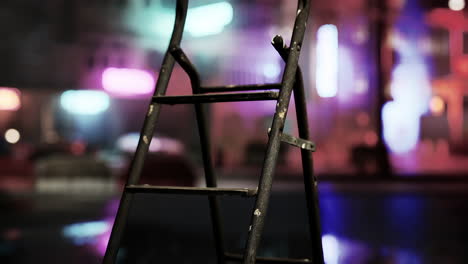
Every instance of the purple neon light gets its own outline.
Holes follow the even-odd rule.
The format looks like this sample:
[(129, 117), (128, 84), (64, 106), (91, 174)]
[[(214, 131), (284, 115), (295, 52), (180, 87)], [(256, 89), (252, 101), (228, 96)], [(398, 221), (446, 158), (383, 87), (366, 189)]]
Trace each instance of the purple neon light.
[(138, 69), (116, 68), (111, 67), (104, 70), (102, 77), (102, 85), (105, 90), (112, 94), (117, 96), (130, 97), (142, 95), (151, 94), (154, 89), (155, 81), (152, 74), (146, 71)]

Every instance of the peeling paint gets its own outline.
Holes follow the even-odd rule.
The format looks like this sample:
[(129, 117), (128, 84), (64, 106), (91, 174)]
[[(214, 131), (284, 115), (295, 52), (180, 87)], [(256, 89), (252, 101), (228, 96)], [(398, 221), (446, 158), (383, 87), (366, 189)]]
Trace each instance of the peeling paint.
[(148, 141), (148, 140), (147, 136), (143, 136), (143, 142), (146, 144), (150, 143)]
[(260, 216), (261, 214), (260, 210), (258, 209), (257, 208), (254, 212), (255, 217), (256, 216)]
[(283, 111), (279, 112), (278, 116), (279, 114), (279, 118), (283, 119), (285, 117), (285, 113), (286, 112)]
[(148, 117), (149, 116), (152, 114), (154, 107), (153, 105), (150, 105), (148, 113)]
[(306, 148), (306, 144), (304, 142), (301, 147), (301, 148), (305, 149)]

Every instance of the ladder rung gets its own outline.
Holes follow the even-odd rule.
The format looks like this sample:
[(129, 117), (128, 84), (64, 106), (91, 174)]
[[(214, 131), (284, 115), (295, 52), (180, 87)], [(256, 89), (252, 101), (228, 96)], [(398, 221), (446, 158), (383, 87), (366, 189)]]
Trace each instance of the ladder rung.
[[(295, 259), (285, 258), (257, 257), (256, 259), (256, 263), (311, 263), (313, 262), (309, 259)], [(242, 261), (244, 256), (239, 254), (225, 253), (225, 256), (227, 260), (232, 261)]]
[(228, 92), (244, 91), (263, 90), (278, 90), (280, 89), (282, 84), (280, 83), (274, 83), (270, 84), (262, 84), (240, 85), (234, 85), (218, 86), (200, 87), (200, 91), (203, 93), (207, 93)]
[(279, 92), (269, 91), (265, 92), (261, 92), (239, 93), (224, 93), (202, 94), (198, 94), (186, 96), (153, 96), (153, 102), (163, 104), (168, 104), (172, 105), (177, 104), (205, 103), (227, 102), (244, 101), (251, 101), (272, 100), (276, 100), (279, 96)]
[(196, 195), (206, 195), (210, 196), (223, 195), (237, 195), (245, 197), (252, 197), (256, 195), (257, 191), (256, 189), (240, 188), (228, 188), (206, 187), (201, 188), (199, 187), (185, 187), (163, 186), (154, 186), (145, 184), (143, 185), (128, 185), (125, 189), (126, 191), (134, 193), (164, 193), (173, 194)]

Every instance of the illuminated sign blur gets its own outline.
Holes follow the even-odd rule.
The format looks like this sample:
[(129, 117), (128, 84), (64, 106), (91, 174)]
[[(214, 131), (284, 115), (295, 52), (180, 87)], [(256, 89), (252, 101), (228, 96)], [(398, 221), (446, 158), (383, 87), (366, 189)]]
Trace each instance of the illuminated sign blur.
[(153, 77), (150, 73), (143, 70), (136, 69), (116, 68), (108, 68), (103, 71), (102, 77), (102, 85), (104, 89), (113, 95), (127, 97), (150, 94), (154, 91), (155, 81)]
[[(217, 34), (221, 33), (228, 24), (230, 24), (233, 19), (233, 6), (229, 3), (224, 1), (218, 3), (210, 4), (188, 9), (187, 20), (184, 30), (194, 37), (199, 37)], [(164, 11), (163, 13), (159, 14), (155, 21), (154, 27), (156, 32), (166, 36), (171, 34), (174, 22), (174, 15), (172, 11)]]
[(14, 88), (0, 87), (0, 110), (12, 111), (17, 110), (20, 108), (21, 104), (20, 95), (20, 91)]
[(219, 3), (205, 5), (193, 8), (191, 8), (188, 12), (186, 29), (191, 35), (197, 37), (209, 35), (217, 34), (223, 31), (225, 26), (229, 24), (233, 18), (233, 9), (230, 3), (226, 2), (221, 2)]
[(429, 106), (432, 94), (429, 71), (429, 65), (419, 44), (426, 36), (426, 25), (423, 19), (423, 11), (417, 2), (406, 2), (405, 6), (393, 32), (390, 36), (391, 44), (397, 54), (399, 59), (391, 74), (390, 90), (393, 101), (387, 102), (382, 109), (383, 132), (384, 140), (391, 151), (395, 153), (406, 153), (414, 149), (418, 143), (420, 131), (420, 118), (429, 110)]
[(317, 92), (320, 97), (332, 97), (336, 96), (338, 88), (338, 31), (336, 25), (327, 24), (320, 27), (317, 32), (317, 43), (316, 58), (317, 62), (316, 67), (316, 82)]
[(63, 109), (70, 113), (74, 114), (83, 115), (94, 115), (99, 114), (105, 111), (109, 108), (110, 102), (109, 96), (105, 93), (101, 91), (83, 90), (70, 90), (63, 92), (60, 98), (60, 103)]

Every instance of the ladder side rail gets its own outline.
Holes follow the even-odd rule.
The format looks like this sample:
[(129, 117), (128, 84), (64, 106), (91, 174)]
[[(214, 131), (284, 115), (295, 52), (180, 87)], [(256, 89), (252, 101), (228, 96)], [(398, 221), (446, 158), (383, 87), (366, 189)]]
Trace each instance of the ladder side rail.
[(298, 0), (298, 4), (297, 9), (298, 11), (303, 9), (307, 9), (307, 13), (309, 10), (310, 0)]
[[(322, 233), (321, 233), (319, 201), (317, 186), (317, 179), (314, 175), (313, 170), (313, 161), (312, 152), (301, 148), (301, 157), (303, 169), (304, 183), (306, 201), (308, 213), (309, 229), (312, 245), (312, 262), (322, 264), (324, 263), (322, 240), (321, 239)], [(308, 124), (306, 99), (302, 73), (300, 66), (296, 73), (296, 81), (293, 89), (296, 108), (296, 115), (298, 126), (299, 137), (306, 140), (310, 140), (309, 126)], [(289, 54), (289, 50), (284, 46), (282, 37), (276, 36), (272, 43), (284, 61), (287, 61)]]
[[(210, 136), (208, 127), (208, 123), (203, 105), (199, 103), (194, 104), (198, 127), (205, 175), (205, 179), (207, 187), (217, 187), (217, 182), (214, 170), (212, 158)], [(208, 198), (210, 210), (210, 214), (213, 227), (214, 240), (218, 264), (222, 264), (226, 263), (222, 220), (220, 209), (220, 202), (218, 197), (210, 196)], [(190, 79), (193, 92), (193, 94), (200, 94), (201, 81), (199, 74), (194, 66), (180, 47), (175, 45), (170, 48), (170, 52), (188, 75)]]
[[(138, 183), (143, 166), (159, 115), (161, 105), (151, 102), (149, 106), (148, 113), (145, 119), (136, 151), (130, 167), (129, 175), (125, 186)], [(123, 235), (133, 195), (132, 193), (127, 193), (124, 189), (120, 202), (117, 214), (113, 226), (111, 234), (103, 260), (103, 264), (112, 264), (116, 262), (118, 252)], [(187, 14), (188, 4), (188, 0), (177, 0), (176, 9), (176, 16), (173, 30), (169, 46), (180, 44), (184, 29)], [(175, 62), (174, 58), (166, 51), (162, 64), (156, 86), (154, 95), (164, 95), (166, 91)]]
[(290, 99), (292, 92), (299, 59), (300, 52), (304, 36), (309, 13), (310, 4), (309, 0), (299, 0), (297, 13), (294, 25), (290, 46), (290, 51), (283, 76), (282, 81), (282, 87), (271, 128), (271, 132), (267, 147), (266, 155), (259, 182), (259, 189), (257, 198), (255, 204), (254, 211), (251, 217), (251, 224), (247, 241), (243, 263), (246, 264), (254, 264), (256, 260), (257, 249), (259, 245), (263, 228), (271, 190), (274, 172), (279, 151), (281, 134), (284, 127), (286, 117)]
[[(323, 264), (324, 260), (322, 242), (322, 237), (320, 221), (320, 214), (318, 192), (317, 179), (313, 172), (313, 161), (312, 152), (307, 150), (301, 149), (301, 157), (303, 169), (304, 185), (305, 194), (308, 213), (309, 227), (310, 236), (312, 244), (312, 263)], [(304, 139), (309, 140), (309, 131), (307, 115), (307, 111), (302, 74), (300, 70), (296, 73), (296, 84), (294, 87), (294, 96), (296, 107), (296, 114), (298, 126), (299, 137)]]

